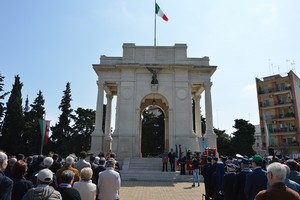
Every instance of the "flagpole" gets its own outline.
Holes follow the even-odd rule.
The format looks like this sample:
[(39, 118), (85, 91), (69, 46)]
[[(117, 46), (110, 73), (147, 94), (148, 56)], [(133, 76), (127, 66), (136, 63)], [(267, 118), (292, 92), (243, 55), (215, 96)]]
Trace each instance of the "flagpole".
[(44, 143), (45, 131), (45, 127), (44, 129), (45, 125), (44, 124), (46, 123), (45, 119), (46, 117), (46, 113), (45, 113), (42, 120), (43, 121), (43, 132), (41, 140), (41, 146), (40, 155), (43, 155), (43, 147)]
[(155, 1), (154, 14), (155, 15), (154, 26), (154, 46), (156, 46), (156, 0)]

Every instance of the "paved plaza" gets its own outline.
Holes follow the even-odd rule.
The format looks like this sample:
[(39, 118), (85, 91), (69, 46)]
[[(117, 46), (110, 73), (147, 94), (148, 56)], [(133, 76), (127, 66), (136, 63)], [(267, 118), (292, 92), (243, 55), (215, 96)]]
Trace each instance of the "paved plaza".
[(125, 200), (138, 200), (142, 199), (151, 200), (169, 200), (167, 199), (174, 200), (202, 200), (202, 194), (204, 194), (204, 183), (202, 182), (199, 187), (192, 187), (192, 182), (156, 182), (152, 181), (148, 182), (140, 181), (123, 181), (121, 186), (120, 195), (120, 199)]

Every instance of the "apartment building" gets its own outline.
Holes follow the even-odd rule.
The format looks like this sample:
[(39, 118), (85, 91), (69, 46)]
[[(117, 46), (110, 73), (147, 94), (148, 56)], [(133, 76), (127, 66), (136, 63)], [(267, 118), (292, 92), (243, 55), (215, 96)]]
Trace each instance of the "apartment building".
[(256, 78), (256, 82), (258, 103), (260, 120), (261, 133), (262, 145), (262, 149), (267, 150), (270, 152), (274, 151), (283, 155), (291, 155), (298, 154), (300, 150), (299, 146), (300, 136), (300, 78), (291, 70), (286, 76), (279, 75), (279, 74), (262, 78)]

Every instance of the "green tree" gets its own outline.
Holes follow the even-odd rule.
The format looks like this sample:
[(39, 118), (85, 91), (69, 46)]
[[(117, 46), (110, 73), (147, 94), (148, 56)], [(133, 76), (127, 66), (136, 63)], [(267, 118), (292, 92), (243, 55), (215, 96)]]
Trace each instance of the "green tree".
[(76, 154), (77, 156), (82, 150), (87, 151), (89, 151), (91, 147), (91, 135), (94, 130), (95, 122), (95, 114), (96, 114), (95, 110), (89, 109), (77, 108), (77, 110), (75, 110), (76, 115), (73, 116), (74, 124), (72, 128), (73, 128), (72, 142), (72, 148), (73, 146), (72, 152)]
[(44, 104), (45, 102), (43, 95), (41, 91), (39, 91), (36, 98), (32, 104), (30, 104), (31, 109), (29, 111), (28, 103), (29, 105), (28, 97), (26, 100), (24, 111), (25, 130), (24, 133), (23, 140), (24, 148), (23, 152), (27, 154), (28, 155), (39, 154), (41, 149), (41, 143), (42, 143), (41, 139), (42, 139), (40, 131), (39, 120), (44, 118), (45, 112)]
[(59, 117), (59, 121), (52, 127), (51, 128), (52, 134), (50, 138), (50, 141), (48, 146), (50, 151), (56, 152), (64, 156), (68, 155), (73, 150), (71, 140), (73, 131), (70, 125), (72, 116), (73, 109), (71, 108), (71, 104), (70, 104), (72, 100), (71, 97), (71, 90), (69, 81), (66, 85), (66, 89), (63, 92), (63, 96), (60, 104), (58, 108), (61, 110), (61, 114)]
[(221, 130), (214, 128), (214, 132), (217, 136), (217, 149), (219, 154), (222, 155), (232, 155), (231, 146), (230, 141), (231, 143), (229, 135), (225, 133), (225, 130)]
[[(0, 75), (0, 134), (1, 132), (3, 122), (3, 118), (5, 111), (6, 108), (5, 107), (4, 103), (2, 102), (9, 93), (10, 92), (4, 92), (4, 84), (3, 82), (5, 77), (1, 75), (1, 72)], [(0, 135), (1, 137), (1, 133)]]
[(243, 119), (236, 119), (235, 122), (234, 128), (238, 130), (233, 133), (234, 136), (231, 140), (232, 153), (233, 151), (234, 155), (238, 153), (238, 154), (250, 156), (254, 155), (255, 153), (252, 147), (255, 142), (255, 138), (254, 136), (255, 132), (255, 128), (254, 125)]
[(20, 78), (17, 74), (17, 76), (15, 76), (15, 81), (12, 88), (10, 96), (7, 103), (7, 110), (4, 118), (1, 142), (1, 147), (10, 155), (14, 155), (20, 152), (20, 147), (23, 134), (24, 126), (23, 114), (22, 103), (22, 95), (21, 91), (22, 89), (23, 83), (20, 82)]

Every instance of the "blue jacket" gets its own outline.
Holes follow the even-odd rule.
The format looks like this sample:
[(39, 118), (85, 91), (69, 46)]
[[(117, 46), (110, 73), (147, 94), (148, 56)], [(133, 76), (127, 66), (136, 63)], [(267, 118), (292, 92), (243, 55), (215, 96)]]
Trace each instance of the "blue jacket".
[(254, 172), (249, 173), (246, 177), (245, 189), (244, 190), (246, 197), (247, 200), (254, 200), (255, 196), (262, 190), (263, 190), (267, 189), (267, 185), (268, 181), (267, 178), (266, 171), (262, 170), (262, 168), (256, 168), (252, 171)]
[(299, 195), (300, 193), (300, 185), (296, 182), (287, 178), (286, 178), (284, 182), (286, 186), (297, 192)]
[(246, 198), (244, 191), (246, 179), (247, 174), (251, 173), (252, 171), (252, 170), (248, 168), (245, 168), (240, 171), (240, 172), (236, 174), (236, 177), (234, 185), (234, 190), (237, 196), (237, 199), (242, 200), (240, 199), (245, 200)]
[(4, 174), (1, 170), (0, 173), (0, 200), (11, 200), (13, 185), (13, 181), (11, 179), (4, 175)]

